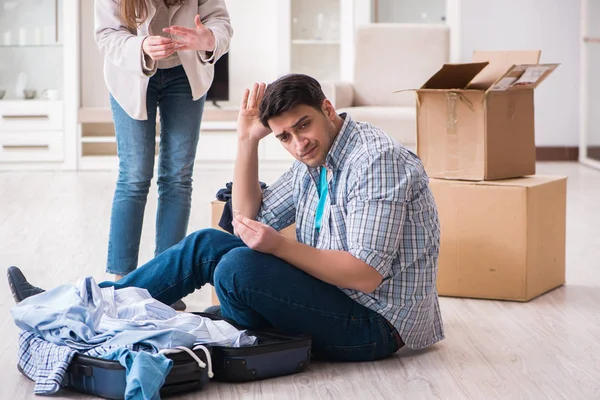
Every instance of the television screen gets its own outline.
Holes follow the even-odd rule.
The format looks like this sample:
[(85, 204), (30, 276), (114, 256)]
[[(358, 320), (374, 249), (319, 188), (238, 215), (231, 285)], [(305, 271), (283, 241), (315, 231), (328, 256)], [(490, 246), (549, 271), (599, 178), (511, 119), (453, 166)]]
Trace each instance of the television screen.
[(207, 94), (207, 101), (212, 101), (213, 103), (217, 101), (229, 101), (229, 76), (228, 59), (229, 53), (225, 53), (214, 65), (214, 77), (212, 85)]

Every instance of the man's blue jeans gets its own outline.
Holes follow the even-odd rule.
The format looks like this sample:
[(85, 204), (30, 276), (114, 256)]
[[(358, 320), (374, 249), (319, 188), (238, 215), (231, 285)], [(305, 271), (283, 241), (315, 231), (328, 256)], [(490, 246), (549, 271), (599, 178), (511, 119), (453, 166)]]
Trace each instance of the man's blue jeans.
[(356, 302), (336, 287), (311, 276), (276, 257), (250, 249), (236, 236), (213, 229), (206, 229), (194, 233), (117, 282), (102, 282), (101, 287), (113, 286), (117, 289), (132, 286), (144, 288), (156, 299), (166, 304), (171, 304), (207, 284), (213, 284), (221, 304), (222, 315), (245, 327), (255, 329), (275, 329), (285, 332), (310, 334), (313, 338), (313, 354), (316, 358), (339, 361), (368, 361), (388, 357), (397, 351), (398, 347), (393, 335), (395, 331), (382, 316)]
[(137, 267), (140, 242), (145, 207), (154, 169), (156, 138), (156, 124), (157, 106), (160, 110), (160, 146), (158, 166), (158, 204), (156, 220), (156, 233), (155, 256), (180, 241), (186, 236), (191, 208), (192, 180), (194, 163), (205, 99), (193, 100), (189, 82), (182, 65), (171, 69), (158, 70), (149, 82), (146, 100), (148, 119), (143, 121), (132, 119), (111, 96), (111, 105), (115, 126), (119, 167), (119, 173), (112, 205), (106, 272), (124, 276)]

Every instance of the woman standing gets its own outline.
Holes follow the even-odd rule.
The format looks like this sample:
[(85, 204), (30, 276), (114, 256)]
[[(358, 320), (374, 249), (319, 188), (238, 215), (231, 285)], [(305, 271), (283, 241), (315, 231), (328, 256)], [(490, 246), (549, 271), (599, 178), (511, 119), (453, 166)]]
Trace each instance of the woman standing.
[[(158, 206), (156, 220), (155, 256), (185, 238), (190, 214), (193, 167), (206, 94), (212, 83), (215, 62), (228, 51), (231, 37), (233, 33), (224, 0), (95, 0), (95, 36), (99, 49), (104, 56), (104, 74), (109, 93), (116, 135), (119, 170), (112, 206), (106, 271), (115, 275), (116, 280), (137, 268), (144, 211), (154, 168), (157, 108), (160, 111), (160, 145), (158, 163)], [(184, 309), (185, 305), (181, 303), (174, 308)]]

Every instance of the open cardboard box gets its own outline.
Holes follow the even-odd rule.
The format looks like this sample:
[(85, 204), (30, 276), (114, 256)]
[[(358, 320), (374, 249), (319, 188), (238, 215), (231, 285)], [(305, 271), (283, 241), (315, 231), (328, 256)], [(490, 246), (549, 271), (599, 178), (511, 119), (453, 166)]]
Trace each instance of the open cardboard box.
[(534, 89), (552, 73), (559, 64), (538, 64), (541, 51), (475, 51), (472, 63), (456, 64), (444, 64), (417, 92), (417, 154), (421, 159), (429, 176), (434, 178), (466, 180), (493, 180), (518, 177), (535, 174)]

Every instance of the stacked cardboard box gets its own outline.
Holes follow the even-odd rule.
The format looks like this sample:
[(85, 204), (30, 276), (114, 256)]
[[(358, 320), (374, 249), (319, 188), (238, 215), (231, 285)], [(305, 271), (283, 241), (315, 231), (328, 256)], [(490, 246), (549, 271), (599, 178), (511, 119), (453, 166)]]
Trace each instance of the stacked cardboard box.
[(472, 63), (445, 65), (417, 91), (417, 151), (431, 180), (431, 186), (439, 211), (441, 226), (441, 244), (437, 285), (440, 296), (451, 296), (526, 301), (565, 283), (566, 177), (535, 175), (534, 89), (556, 68), (558, 64), (538, 64), (540, 52), (519, 51), (515, 52), (475, 52)]

